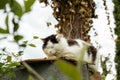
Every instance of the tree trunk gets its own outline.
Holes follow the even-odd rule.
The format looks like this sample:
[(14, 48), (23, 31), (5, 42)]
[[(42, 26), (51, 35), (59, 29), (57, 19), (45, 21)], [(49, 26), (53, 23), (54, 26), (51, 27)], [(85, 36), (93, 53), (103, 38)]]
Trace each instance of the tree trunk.
[(79, 38), (82, 39), (86, 41), (89, 41), (89, 35), (87, 34), (90, 29), (91, 26), (90, 25), (92, 21), (91, 22), (91, 18), (95, 17), (94, 12), (95, 2), (94, 4), (93, 0), (66, 0), (60, 1), (62, 0), (58, 1), (60, 0), (53, 0), (53, 5), (54, 3), (53, 9), (54, 7), (54, 11), (53, 16), (54, 14), (55, 18), (60, 22), (55, 26), (59, 28), (59, 32), (64, 34), (65, 36), (66, 37), (70, 39), (73, 38), (71, 39), (75, 38)]

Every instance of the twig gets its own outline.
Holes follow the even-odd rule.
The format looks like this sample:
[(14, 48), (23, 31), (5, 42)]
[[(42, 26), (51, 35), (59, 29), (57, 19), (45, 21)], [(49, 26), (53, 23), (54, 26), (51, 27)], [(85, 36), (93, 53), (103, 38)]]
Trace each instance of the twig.
[(28, 70), (29, 71), (33, 74), (40, 80), (44, 80), (44, 78), (37, 73), (34, 69), (25, 62), (23, 61), (22, 63)]
[(70, 35), (71, 33), (73, 28), (72, 23), (72, 18), (71, 20), (72, 16), (70, 14), (70, 25), (69, 23), (70, 27), (70, 30), (68, 34), (68, 39), (70, 39)]

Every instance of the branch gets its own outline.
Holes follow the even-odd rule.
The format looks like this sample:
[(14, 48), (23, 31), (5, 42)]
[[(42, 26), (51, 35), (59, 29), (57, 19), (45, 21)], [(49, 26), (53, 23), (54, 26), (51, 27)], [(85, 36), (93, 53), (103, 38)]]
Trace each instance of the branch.
[(35, 75), (39, 80), (43, 80), (45, 79), (41, 76), (31, 67), (24, 61), (21, 63), (26, 67), (28, 71)]

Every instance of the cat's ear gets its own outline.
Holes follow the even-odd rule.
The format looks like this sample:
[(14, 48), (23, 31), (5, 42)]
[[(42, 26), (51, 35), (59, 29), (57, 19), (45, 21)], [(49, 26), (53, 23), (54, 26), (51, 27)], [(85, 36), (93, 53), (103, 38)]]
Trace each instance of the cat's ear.
[(63, 34), (58, 34), (57, 33), (56, 38), (60, 38), (64, 37)]
[(60, 39), (64, 37), (63, 34), (57, 34), (56, 37), (57, 40), (60, 41)]
[(39, 38), (44, 42), (47, 40), (44, 38)]

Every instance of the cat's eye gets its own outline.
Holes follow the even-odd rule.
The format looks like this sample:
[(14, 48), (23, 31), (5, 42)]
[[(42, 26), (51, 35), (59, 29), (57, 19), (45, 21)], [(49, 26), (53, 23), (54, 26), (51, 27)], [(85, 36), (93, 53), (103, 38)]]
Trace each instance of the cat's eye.
[(53, 48), (53, 46), (49, 47), (52, 48)]
[(55, 48), (52, 46), (47, 46), (47, 48)]

